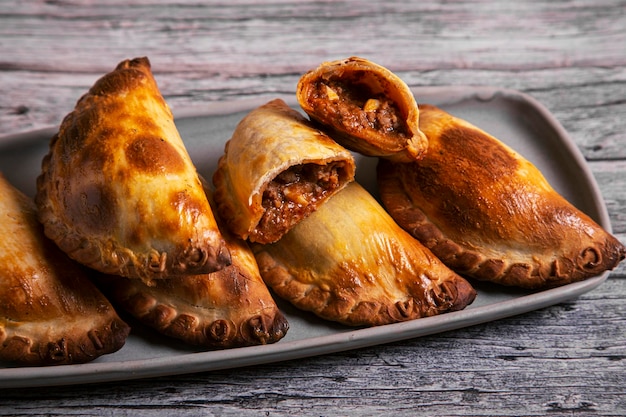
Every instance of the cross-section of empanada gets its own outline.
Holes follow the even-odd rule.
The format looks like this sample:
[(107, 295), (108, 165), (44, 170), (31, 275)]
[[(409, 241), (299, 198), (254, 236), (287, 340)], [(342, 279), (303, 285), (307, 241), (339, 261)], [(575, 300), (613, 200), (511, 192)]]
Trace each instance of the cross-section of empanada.
[(118, 316), (109, 302), (89, 279), (85, 270), (71, 260), (50, 241), (44, 235), (41, 225), (37, 220), (34, 203), (11, 185), (1, 174), (0, 176), (0, 360), (26, 365), (56, 365), (88, 362), (102, 355), (118, 351), (124, 344), (130, 329)]
[(103, 277), (100, 282), (111, 299), (142, 322), (164, 334), (181, 340), (189, 344), (207, 348), (229, 348), (273, 343), (284, 337), (289, 327), (288, 322), (275, 303), (260, 275), (255, 258), (246, 242), (233, 236), (226, 229), (220, 227), (232, 257), (232, 264), (219, 271), (209, 274), (184, 276), (158, 280), (149, 286), (139, 280), (110, 276)]
[(323, 125), (336, 140), (345, 147), (365, 155), (385, 157), (397, 161), (411, 161), (420, 159), (428, 146), (426, 138), (419, 128), (419, 110), (411, 90), (400, 78), (388, 69), (363, 58), (353, 57), (347, 59), (323, 63), (318, 67), (304, 74), (299, 81), (296, 94), (301, 107), (311, 118)]
[(169, 276), (213, 272), (228, 264), (230, 259), (194, 167), (174, 123), (172, 113), (159, 92), (147, 58), (122, 61), (115, 70), (101, 78), (78, 102), (74, 110), (64, 118), (58, 133), (51, 141), (49, 154), (43, 160), (36, 198), (45, 233), (72, 258), (101, 272), (142, 279), (148, 281)]
[(588, 278), (613, 268), (624, 258), (625, 248), (620, 242), (556, 192), (534, 165), (512, 149), (482, 130), (433, 106), (421, 106), (420, 125), (429, 140), (429, 152), (419, 163), (399, 164), (381, 160), (378, 169), (380, 194), (386, 208), (398, 223), (429, 248), (450, 267), (460, 273), (481, 280), (529, 288), (553, 287)]
[(297, 225), (278, 242), (268, 245), (253, 244), (262, 277), (275, 293), (301, 309), (311, 311), (322, 318), (350, 325), (378, 325), (409, 320), (462, 309), (474, 300), (476, 293), (469, 283), (448, 268), (427, 249), (397, 225), (372, 196), (354, 181), (330, 199), (315, 212)]
[(232, 232), (241, 238), (260, 243), (275, 242), (292, 227), (311, 213), (328, 198), (354, 179), (355, 163), (351, 154), (324, 133), (312, 127), (303, 116), (279, 98), (253, 110), (241, 120), (226, 145), (224, 154), (220, 159), (212, 180), (216, 188), (215, 197), (219, 214)]

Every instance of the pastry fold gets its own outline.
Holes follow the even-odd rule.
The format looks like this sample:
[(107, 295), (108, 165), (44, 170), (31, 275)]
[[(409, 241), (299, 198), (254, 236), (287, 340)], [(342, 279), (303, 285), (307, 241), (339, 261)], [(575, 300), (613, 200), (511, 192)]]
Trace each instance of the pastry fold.
[(262, 279), (254, 256), (246, 242), (235, 237), (222, 227), (223, 235), (232, 257), (232, 264), (215, 273), (168, 278), (156, 281), (150, 286), (136, 279), (110, 276), (102, 277), (101, 285), (111, 300), (143, 323), (163, 334), (202, 348), (229, 348), (274, 343), (286, 335), (289, 327), (287, 320), (277, 306)]
[(566, 200), (552, 188), (537, 167), (493, 136), (476, 127), (433, 106), (421, 106), (420, 125), (429, 140), (429, 152), (419, 163), (399, 164), (381, 160), (378, 167), (378, 183), (383, 204), (398, 223), (429, 248), (451, 268), (459, 273), (476, 279), (532, 289), (554, 287), (595, 276), (614, 268), (625, 257), (625, 248), (618, 240)]
[(399, 77), (389, 70), (364, 58), (352, 57), (347, 59), (322, 63), (319, 67), (304, 74), (299, 81), (296, 93), (299, 104), (308, 115), (327, 129), (330, 135), (347, 148), (369, 156), (378, 156), (397, 161), (407, 162), (420, 159), (428, 146), (426, 138), (419, 128), (419, 109), (411, 90)]
[(253, 110), (240, 121), (226, 145), (224, 155), (220, 158), (217, 169), (213, 176), (217, 211), (231, 232), (243, 239), (261, 243), (275, 242), (291, 228), (314, 211), (327, 199), (354, 179), (355, 163), (351, 153), (339, 145), (324, 133), (312, 127), (303, 116), (279, 98)]
[(46, 234), (73, 259), (98, 271), (151, 281), (169, 276), (212, 272), (229, 264), (230, 258), (210, 208), (197, 173), (174, 123), (172, 113), (158, 90), (146, 57), (121, 62), (115, 70), (99, 79), (77, 103), (75, 109), (64, 118), (57, 135), (51, 140), (49, 153), (42, 161), (42, 173), (38, 179), (36, 201)]
[(37, 219), (34, 203), (0, 176), (0, 279), (0, 360), (31, 366), (72, 364), (88, 362), (102, 355), (117, 351), (123, 346), (130, 330), (127, 324), (121, 320), (109, 302), (90, 280), (85, 270), (69, 258), (45, 237), (41, 225)]
[(276, 294), (301, 309), (313, 312), (322, 318), (354, 326), (373, 326), (414, 319), (462, 309), (474, 300), (476, 293), (469, 283), (448, 268), (427, 249), (397, 225), (372, 196), (356, 182), (352, 182), (330, 199), (314, 213), (294, 227), (278, 242), (267, 245), (253, 244), (253, 248), (263, 279)]

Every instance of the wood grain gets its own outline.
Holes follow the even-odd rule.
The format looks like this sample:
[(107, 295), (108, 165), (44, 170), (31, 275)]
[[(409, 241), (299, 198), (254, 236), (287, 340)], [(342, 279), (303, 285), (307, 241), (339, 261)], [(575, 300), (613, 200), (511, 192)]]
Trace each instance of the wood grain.
[[(131, 1), (85, 2), (77, 0), (5, 0), (0, 3), (0, 136), (58, 124), (90, 85), (122, 59), (149, 55), (160, 88), (173, 109), (202, 107), (208, 103), (293, 93), (300, 74), (324, 61), (359, 54), (391, 68), (411, 86), (487, 85), (520, 90), (542, 102), (559, 120), (585, 156), (603, 194), (615, 235), (626, 242), (626, 1), (617, 0), (422, 1), (285, 1)], [(320, 416), (435, 415), (460, 416), (626, 416), (626, 266), (620, 265), (603, 285), (577, 299), (529, 313), (450, 332), (381, 346), (295, 361), (225, 371), (83, 386), (0, 391), (0, 415), (237, 416), (315, 415)]]

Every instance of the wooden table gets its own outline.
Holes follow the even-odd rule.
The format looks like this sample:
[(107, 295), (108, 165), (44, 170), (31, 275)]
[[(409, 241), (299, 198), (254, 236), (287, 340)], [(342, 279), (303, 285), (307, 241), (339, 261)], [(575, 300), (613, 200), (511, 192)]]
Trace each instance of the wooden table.
[[(559, 120), (585, 156), (606, 201), (614, 233), (625, 242), (626, 238), (626, 2), (622, 0), (542, 0), (442, 2), (429, 1), (333, 2), (276, 1), (269, 3), (234, 0), (227, 2), (116, 0), (104, 2), (7, 0), (0, 2), (0, 136), (56, 125), (95, 80), (125, 58), (149, 55), (162, 92), (172, 108), (202, 107), (207, 103), (292, 94), (300, 74), (326, 60), (360, 55), (391, 68), (411, 86), (487, 85), (524, 91), (543, 103)], [(326, 416), (361, 415), (626, 415), (626, 283), (623, 264), (599, 287), (579, 298), (518, 316), (435, 335), (348, 352), (247, 368), (123, 382), (67, 387), (1, 390), (0, 415), (179, 415), (254, 416), (297, 415)]]

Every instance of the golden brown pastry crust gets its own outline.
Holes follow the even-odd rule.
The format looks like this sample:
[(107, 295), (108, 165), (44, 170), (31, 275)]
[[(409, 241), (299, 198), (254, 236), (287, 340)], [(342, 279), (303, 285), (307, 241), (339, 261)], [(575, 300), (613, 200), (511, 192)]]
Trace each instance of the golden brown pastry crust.
[(49, 153), (43, 160), (42, 173), (38, 179), (36, 201), (46, 234), (71, 257), (81, 263), (104, 273), (151, 280), (177, 275), (215, 271), (228, 264), (230, 259), (194, 167), (176, 128), (169, 108), (163, 99), (153, 78), (147, 58), (122, 61), (114, 71), (102, 77), (78, 102), (75, 109), (65, 117), (56, 136), (51, 140)]
[(262, 277), (275, 293), (301, 309), (313, 312), (322, 318), (354, 326), (372, 326), (404, 321), (462, 309), (474, 300), (476, 293), (469, 283), (449, 269), (426, 248), (397, 225), (371, 195), (357, 183), (353, 182), (331, 198), (314, 213), (295, 227), (278, 242), (268, 245), (252, 245)]
[(71, 260), (44, 236), (41, 225), (37, 220), (34, 203), (13, 187), (0, 174), (0, 279), (0, 360), (14, 362), (24, 365), (57, 365), (88, 362), (102, 355), (118, 351), (124, 344), (130, 328), (118, 316), (109, 302), (91, 282), (85, 270)]
[(102, 277), (101, 284), (111, 299), (143, 323), (168, 336), (181, 340), (186, 343), (206, 348), (228, 348), (275, 343), (286, 335), (289, 325), (270, 294), (260, 275), (255, 258), (247, 244), (229, 233), (225, 228), (220, 227), (232, 257), (232, 264), (219, 271), (209, 274), (176, 277), (155, 281), (151, 287), (139, 280), (110, 276)]
[(379, 65), (360, 57), (352, 57), (342, 60), (322, 63), (319, 67), (304, 74), (299, 81), (296, 94), (301, 107), (313, 119), (328, 129), (331, 136), (344, 146), (365, 155), (385, 157), (397, 161), (409, 162), (420, 159), (428, 146), (426, 138), (419, 128), (419, 109), (411, 90), (396, 74)]
[(624, 258), (625, 250), (621, 243), (557, 193), (534, 165), (497, 139), (478, 128), (433, 106), (421, 106), (420, 125), (429, 140), (429, 153), (418, 163), (401, 165), (380, 160), (378, 171), (380, 194), (386, 208), (399, 224), (427, 246), (450, 267), (460, 273), (478, 279), (507, 285), (531, 288), (555, 287), (594, 276), (613, 268)]
[[(226, 223), (230, 231), (240, 238), (261, 243), (275, 242), (292, 227), (312, 212), (328, 198), (354, 179), (355, 163), (351, 153), (320, 131), (310, 126), (309, 122), (298, 112), (290, 107), (282, 100), (276, 99), (253, 110), (241, 120), (225, 147), (225, 153), (220, 159), (212, 180), (216, 188), (215, 199), (219, 215)], [(267, 218), (274, 210), (283, 213), (275, 220)], [(301, 174), (307, 170), (313, 170), (312, 180)], [(286, 187), (275, 191), (274, 186)]]

